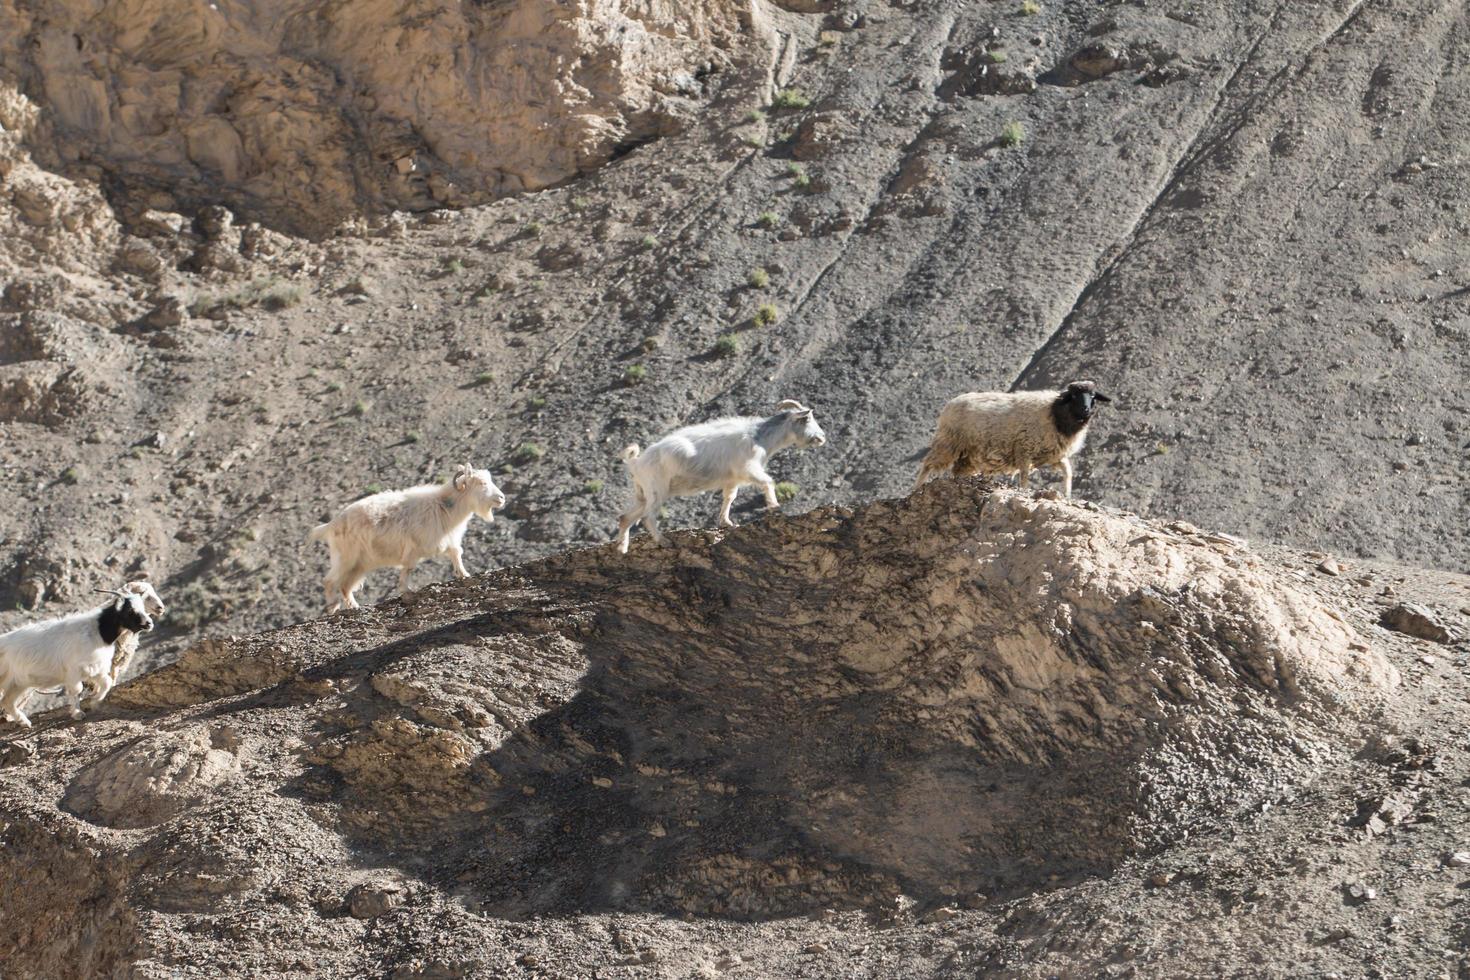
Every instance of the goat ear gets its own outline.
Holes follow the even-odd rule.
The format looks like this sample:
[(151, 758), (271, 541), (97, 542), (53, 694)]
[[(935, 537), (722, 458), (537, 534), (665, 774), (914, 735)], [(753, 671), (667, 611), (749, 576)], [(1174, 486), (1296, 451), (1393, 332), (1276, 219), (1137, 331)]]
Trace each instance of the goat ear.
[(1097, 401), (1103, 403), (1111, 403), (1112, 399), (1108, 396), (1099, 393), (1095, 393), (1093, 398)]
[(461, 491), (465, 489), (468, 483), (470, 471), (466, 468), (460, 468), (456, 473), (453, 482), (455, 489)]
[(802, 404), (798, 400), (788, 399), (780, 402), (775, 409), (779, 412), (789, 410), (799, 410), (803, 408)]

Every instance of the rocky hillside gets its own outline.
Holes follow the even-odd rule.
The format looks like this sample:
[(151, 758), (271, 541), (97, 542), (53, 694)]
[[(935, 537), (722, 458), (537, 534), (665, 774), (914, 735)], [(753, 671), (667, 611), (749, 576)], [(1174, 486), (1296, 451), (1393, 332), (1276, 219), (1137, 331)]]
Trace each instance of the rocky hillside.
[[(1339, 553), (1464, 568), (1470, 419), (1455, 387), (1470, 369), (1464, 202), (1467, 24), (1461, 3), (1227, 3), (1163, 7), (1089, 2), (768, 4), (477, 6), (134, 4), (99, 18), (72, 3), (9, 0), (0, 5), (0, 277), (0, 490), (17, 505), (0, 512), (0, 607), (73, 608), (88, 587), (147, 570), (180, 611), (154, 652), (175, 651), (196, 632), (284, 624), (314, 613), (326, 555), (303, 542), (308, 527), (366, 490), (439, 478), (466, 456), (495, 468), (513, 506), (501, 522), (471, 531), (470, 567), (481, 570), (608, 538), (626, 489), (615, 451), (683, 422), (799, 397), (815, 405), (830, 444), (777, 465), (797, 511), (904, 491), (942, 403), (958, 390), (1036, 386), (1089, 375), (1117, 398), (1079, 463), (1081, 497)], [(674, 526), (709, 522), (711, 501), (672, 507)]]
[(1046, 976), (1251, 974), (1266, 960), (1313, 974), (1434, 976), (1462, 948), (1465, 808), (1466, 648), (1418, 641), (1376, 625), (1393, 591), (1439, 605), (1470, 602), (1470, 580), (1362, 564), (1320, 572), (1317, 558), (1091, 507), (943, 480), (912, 497), (854, 509), (827, 507), (732, 532), (678, 532), (669, 551), (585, 549), (311, 624), (193, 646), (178, 662), (123, 687), (83, 725), (52, 715), (32, 741), (5, 743), (0, 780), (0, 909), (0, 950), (8, 976), (178, 975), (605, 976)]

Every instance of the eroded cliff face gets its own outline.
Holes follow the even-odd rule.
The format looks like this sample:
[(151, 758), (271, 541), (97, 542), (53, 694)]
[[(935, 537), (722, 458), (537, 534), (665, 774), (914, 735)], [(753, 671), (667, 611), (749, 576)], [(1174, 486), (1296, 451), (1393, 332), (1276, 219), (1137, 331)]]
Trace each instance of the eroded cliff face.
[[(281, 631), (196, 645), (179, 662), (124, 686), (84, 725), (48, 718), (1, 776), (0, 906), (34, 913), (0, 919), (0, 953), (19, 975), (45, 974), (86, 945), (93, 968), (160, 976), (182, 961), (228, 972), (280, 972), (301, 961), (322, 972), (389, 971), (455, 949), (461, 975), (514, 969), (515, 947), (491, 936), (537, 915), (542, 936), (607, 915), (691, 915), (718, 926), (846, 907), (882, 916), (980, 894), (1037, 895), (1258, 812), (1262, 801), (1344, 759), (1393, 707), (1400, 675), (1350, 615), (1231, 538), (967, 482), (937, 481), (913, 497), (849, 511), (832, 507), (731, 532), (675, 532), (673, 548), (587, 549)], [(20, 894), (54, 865), (58, 870), (42, 900)]]
[(736, 0), (539, 3), (354, 2), (142, 0), (97, 5), (56, 0), (5, 0), (0, 9), (0, 84), (17, 88), (45, 110), (24, 132), (39, 159), (53, 168), (95, 168), (138, 209), (191, 210), (203, 203), (222, 203), (281, 228), (314, 235), (363, 212), (456, 206), (555, 184), (595, 168), (623, 149), (673, 131), (700, 105), (707, 76), (725, 67), (750, 10)]

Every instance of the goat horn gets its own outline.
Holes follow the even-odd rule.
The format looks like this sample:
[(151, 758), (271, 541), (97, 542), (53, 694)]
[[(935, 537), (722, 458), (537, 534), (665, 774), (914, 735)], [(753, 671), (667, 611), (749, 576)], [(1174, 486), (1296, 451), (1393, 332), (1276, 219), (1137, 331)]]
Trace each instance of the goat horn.
[(101, 594), (107, 594), (122, 598), (127, 598), (128, 594), (120, 590), (102, 589), (92, 589), (93, 592)]

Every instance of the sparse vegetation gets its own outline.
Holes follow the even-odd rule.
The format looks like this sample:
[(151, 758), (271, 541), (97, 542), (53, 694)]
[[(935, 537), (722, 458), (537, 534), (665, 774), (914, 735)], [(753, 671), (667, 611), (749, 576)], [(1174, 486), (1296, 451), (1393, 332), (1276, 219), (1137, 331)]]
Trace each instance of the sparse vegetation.
[(819, 35), (819, 44), (824, 47), (831, 47), (836, 45), (841, 41), (841, 36), (840, 32), (831, 30), (822, 30)]
[(639, 364), (634, 364), (626, 369), (623, 376), (624, 383), (630, 386), (641, 384), (646, 380), (648, 373), (646, 366)]
[(799, 493), (800, 489), (797, 484), (790, 482), (778, 482), (775, 486), (775, 491), (778, 501), (782, 503), (788, 502), (796, 497)]
[(755, 326), (760, 327), (769, 326), (775, 324), (779, 318), (779, 311), (775, 305), (767, 303), (758, 307), (752, 319)]
[(540, 237), (543, 231), (543, 227), (541, 223), (537, 221), (532, 221), (523, 226), (522, 232), (526, 237), (533, 238)]
[(383, 492), (385, 488), (382, 484), (374, 482), (369, 484), (363, 488), (364, 495), (372, 495)]
[(647, 251), (651, 250), (657, 247), (658, 243), (658, 239), (652, 234), (646, 234), (640, 240), (640, 246), (642, 250)]
[(360, 418), (365, 416), (370, 412), (370, 407), (369, 403), (363, 400), (357, 400), (351, 407), (349, 412), (352, 416)]
[(457, 274), (463, 271), (465, 266), (462, 260), (458, 258), (453, 258), (445, 261), (445, 269), (450, 274)]
[(238, 289), (222, 295), (209, 297), (198, 297), (188, 306), (191, 315), (202, 316), (222, 310), (241, 310), (256, 306), (272, 311), (277, 311), (299, 305), (306, 298), (306, 288), (303, 284), (287, 282), (275, 277), (251, 281)]
[(604, 488), (604, 483), (602, 480), (594, 479), (587, 481), (584, 485), (584, 492), (590, 495), (594, 495), (600, 493)]
[(258, 303), (267, 310), (276, 311), (298, 305), (305, 299), (306, 291), (304, 285), (293, 283), (276, 282), (260, 290), (258, 297)]
[(712, 349), (713, 355), (720, 358), (728, 358), (740, 354), (741, 348), (739, 338), (732, 334), (724, 334), (717, 339)]
[(762, 268), (758, 268), (751, 271), (747, 280), (749, 287), (757, 289), (763, 289), (767, 287), (769, 283), (769, 275), (766, 269)]
[(642, 341), (640, 347), (646, 352), (651, 352), (655, 350), (660, 346), (660, 342), (658, 338), (654, 336), (646, 336)]
[(1170, 447), (1167, 443), (1160, 441), (1155, 445), (1155, 455), (1167, 455), (1170, 451)]
[(1026, 16), (1035, 16), (1041, 12), (1041, 5), (1035, 0), (1024, 0), (1020, 8), (1020, 12)]
[(422, 438), (421, 433), (414, 431), (406, 432), (403, 438), (405, 443), (414, 444), (421, 442)]
[(807, 108), (810, 104), (810, 99), (797, 89), (787, 88), (778, 91), (772, 101), (771, 108), (777, 110), (798, 110)]
[(987, 60), (992, 64), (1004, 64), (1008, 59), (1007, 51), (1001, 50), (992, 50), (987, 53)]
[(522, 466), (543, 458), (545, 454), (544, 448), (535, 443), (526, 442), (520, 445), (515, 451), (512, 457), (512, 462)]
[(807, 189), (811, 184), (811, 177), (804, 171), (795, 176), (793, 182), (795, 187), (799, 189)]
[(489, 370), (484, 370), (477, 373), (473, 380), (475, 385), (486, 385), (493, 381), (495, 376), (493, 372)]
[(540, 410), (546, 406), (547, 402), (545, 397), (538, 395), (533, 395), (527, 399), (527, 406), (533, 410)]
[(1017, 121), (1008, 122), (1003, 128), (999, 140), (1002, 146), (1011, 147), (1019, 145), (1024, 141), (1025, 133), (1021, 123)]
[(744, 122), (749, 124), (758, 123), (763, 123), (766, 119), (766, 114), (762, 111), (758, 109), (753, 109), (748, 112), (744, 118)]
[(773, 229), (780, 224), (780, 218), (775, 212), (767, 211), (760, 214), (757, 218), (756, 223), (761, 227), (767, 229)]
[(326, 385), (326, 391), (329, 393), (338, 393), (343, 389), (343, 385), (339, 382), (334, 380), (330, 382)]
[(69, 467), (60, 474), (59, 479), (60, 482), (67, 485), (76, 485), (79, 481), (80, 477), (79, 472), (76, 467)]

